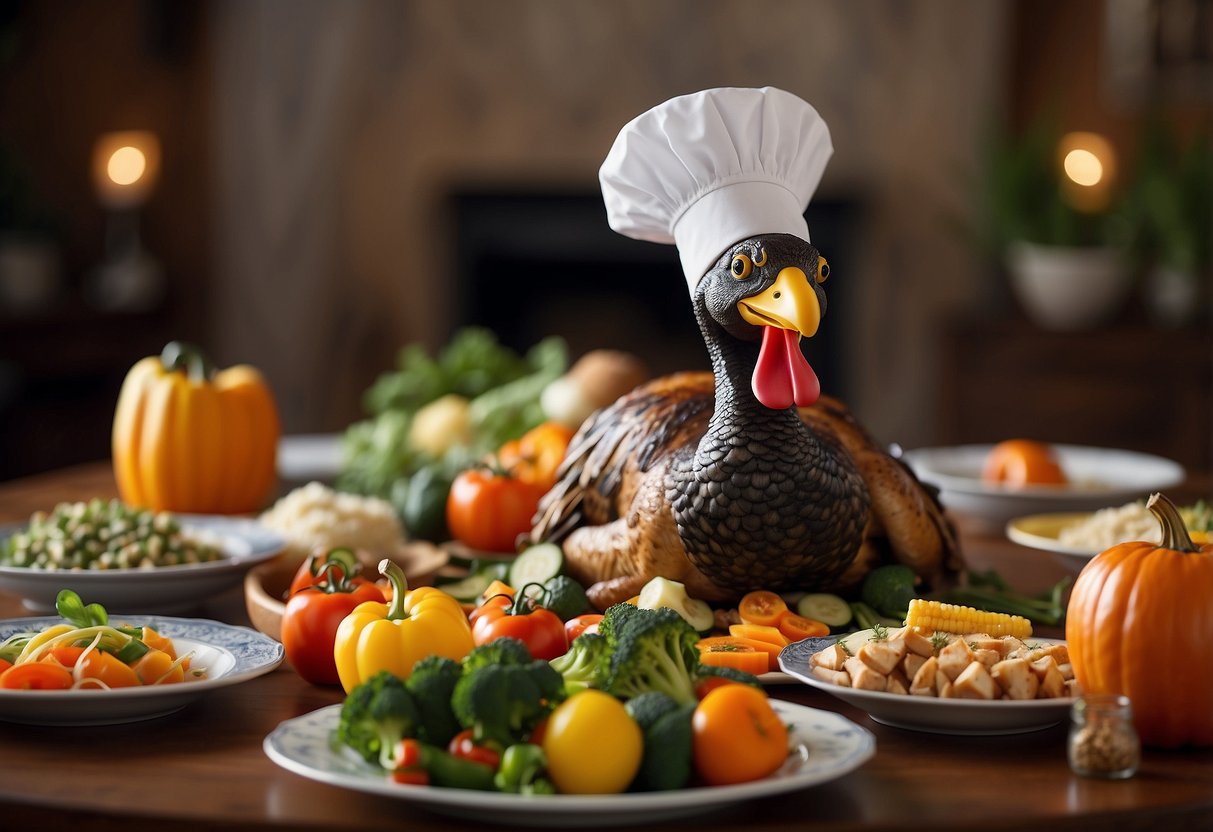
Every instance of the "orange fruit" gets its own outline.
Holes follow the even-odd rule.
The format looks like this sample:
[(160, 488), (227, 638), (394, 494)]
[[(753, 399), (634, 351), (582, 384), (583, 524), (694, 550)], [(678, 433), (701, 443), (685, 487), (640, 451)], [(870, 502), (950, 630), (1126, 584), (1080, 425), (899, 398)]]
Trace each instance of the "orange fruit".
[(1026, 439), (1013, 439), (998, 443), (987, 456), (983, 467), (982, 478), (985, 482), (1020, 487), (1030, 485), (1063, 485), (1067, 483), (1067, 478), (1050, 445)]

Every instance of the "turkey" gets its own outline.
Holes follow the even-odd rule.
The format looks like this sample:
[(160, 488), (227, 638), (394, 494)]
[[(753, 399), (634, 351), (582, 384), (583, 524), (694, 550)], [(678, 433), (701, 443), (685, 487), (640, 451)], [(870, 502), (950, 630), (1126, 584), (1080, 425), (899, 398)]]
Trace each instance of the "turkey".
[(712, 601), (733, 601), (751, 589), (792, 590), (842, 589), (858, 582), (874, 564), (892, 561), (907, 564), (919, 575), (932, 579), (960, 565), (955, 535), (936, 499), (901, 462), (881, 449), (838, 400), (819, 396), (818, 380), (799, 349), (800, 338), (814, 336), (825, 309), (829, 265), (812, 244), (792, 234), (753, 235), (730, 246), (692, 289), (692, 305), (711, 360), (712, 372), (684, 372), (648, 382), (588, 418), (572, 441), (554, 486), (542, 500), (529, 541), (560, 543), (572, 576), (591, 588), (590, 597), (600, 607), (632, 596), (653, 576), (682, 581), (692, 596)]

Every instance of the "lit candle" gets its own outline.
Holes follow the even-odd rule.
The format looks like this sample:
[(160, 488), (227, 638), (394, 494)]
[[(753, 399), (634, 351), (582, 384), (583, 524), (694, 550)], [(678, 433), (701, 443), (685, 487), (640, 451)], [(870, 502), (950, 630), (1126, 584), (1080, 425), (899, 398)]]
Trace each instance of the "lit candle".
[(99, 200), (106, 208), (123, 209), (137, 207), (145, 202), (153, 189), (159, 170), (160, 154), (158, 138), (153, 133), (146, 131), (123, 131), (101, 135), (95, 146), (93, 156), (93, 177)]

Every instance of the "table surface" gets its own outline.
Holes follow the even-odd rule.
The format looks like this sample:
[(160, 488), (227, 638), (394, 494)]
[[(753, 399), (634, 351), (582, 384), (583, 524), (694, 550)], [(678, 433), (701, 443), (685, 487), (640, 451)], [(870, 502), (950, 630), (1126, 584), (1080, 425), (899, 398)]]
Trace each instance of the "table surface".
[[(285, 666), (260, 678), (213, 692), (175, 715), (126, 725), (78, 728), (47, 728), (0, 723), (0, 815), (5, 829), (58, 828), (87, 824), (91, 830), (298, 829), (483, 829), (486, 824), (439, 816), (405, 800), (363, 794), (307, 780), (273, 764), (262, 750), (262, 741), (280, 722), (341, 701), (340, 690), (310, 686)], [(857, 771), (827, 784), (694, 817), (629, 828), (799, 830), (1013, 829), (1037, 826), (1052, 829), (1213, 829), (1213, 750), (1145, 751), (1138, 775), (1126, 781), (1093, 780), (1072, 775), (1065, 760), (1067, 725), (1011, 736), (946, 736), (887, 727), (823, 692), (801, 685), (771, 685), (773, 697), (839, 713), (875, 734), (877, 754)], [(114, 494), (109, 465), (97, 464), (0, 484), (0, 522), (19, 521), (58, 502)], [(1024, 591), (1042, 590), (1067, 574), (1049, 555), (962, 528), (966, 559), (973, 569), (996, 568)], [(205, 602), (189, 616), (248, 624), (241, 593), (236, 590)], [(16, 597), (0, 594), (0, 619), (27, 614)], [(1174, 492), (1179, 499), (1202, 496), (1205, 482)]]

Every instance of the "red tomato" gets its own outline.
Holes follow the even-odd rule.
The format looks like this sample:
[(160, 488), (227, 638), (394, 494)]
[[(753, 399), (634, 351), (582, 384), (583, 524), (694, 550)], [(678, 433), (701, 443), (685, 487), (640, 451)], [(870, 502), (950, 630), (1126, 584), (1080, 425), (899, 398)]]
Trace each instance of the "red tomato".
[(577, 616), (565, 622), (565, 629), (570, 645), (574, 639), (586, 632), (597, 633), (598, 629), (598, 624), (604, 619), (604, 615), (591, 613)]
[(287, 603), (282, 622), (282, 640), (286, 657), (299, 675), (307, 681), (319, 685), (336, 685), (340, 683), (334, 657), (334, 645), (337, 630), (343, 619), (358, 605), (366, 601), (385, 602), (385, 597), (377, 585), (365, 582), (357, 585), (322, 583), (293, 594)]
[(515, 552), (517, 538), (530, 530), (532, 521), (545, 490), (542, 486), (495, 473), (485, 468), (473, 468), (460, 473), (453, 482), (448, 496), (447, 507), (448, 527), (454, 537), (471, 548), (486, 551)]
[(515, 613), (512, 608), (486, 605), (477, 610), (479, 614), (473, 624), (473, 639), (476, 645), (481, 645), (502, 637), (510, 637), (523, 641), (533, 658), (550, 660), (565, 654), (568, 650), (569, 642), (562, 622), (558, 616), (546, 609), (537, 608), (530, 612), (520, 611)]
[(313, 552), (299, 567), (289, 587), (288, 598), (304, 588), (326, 582), (339, 582), (345, 580), (347, 574), (353, 576), (348, 580), (354, 584), (361, 584), (369, 582), (357, 575), (361, 568), (354, 553), (349, 548), (337, 548), (321, 552)]

